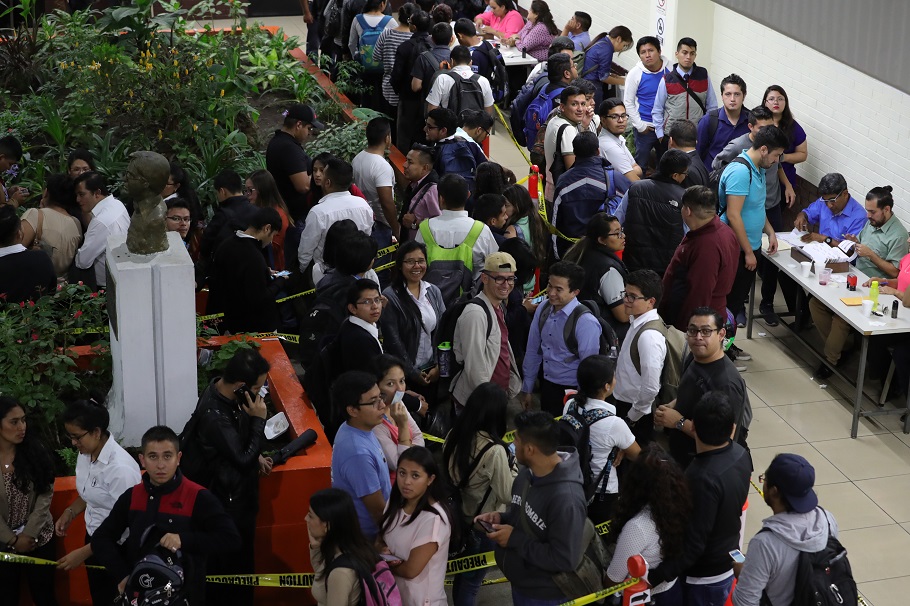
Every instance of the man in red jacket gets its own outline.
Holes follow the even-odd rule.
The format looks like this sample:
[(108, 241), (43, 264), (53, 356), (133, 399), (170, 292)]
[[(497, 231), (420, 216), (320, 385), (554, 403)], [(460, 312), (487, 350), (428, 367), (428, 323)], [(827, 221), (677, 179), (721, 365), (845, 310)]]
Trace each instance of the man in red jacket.
[(706, 186), (692, 186), (686, 190), (681, 202), (681, 215), (689, 230), (677, 248), (663, 277), (663, 298), (658, 311), (664, 320), (685, 332), (692, 310), (706, 305), (723, 315), (726, 308), (726, 297), (732, 286), (737, 271), (738, 243), (734, 232), (716, 216), (717, 196)]

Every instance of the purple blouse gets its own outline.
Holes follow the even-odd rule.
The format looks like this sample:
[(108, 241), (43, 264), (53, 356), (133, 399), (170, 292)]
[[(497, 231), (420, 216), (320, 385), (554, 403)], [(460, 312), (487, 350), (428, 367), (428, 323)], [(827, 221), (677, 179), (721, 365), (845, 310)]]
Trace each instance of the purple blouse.
[(516, 48), (525, 51), (530, 55), (539, 61), (546, 61), (548, 48), (555, 36), (549, 32), (545, 24), (527, 21), (521, 30), (517, 34)]

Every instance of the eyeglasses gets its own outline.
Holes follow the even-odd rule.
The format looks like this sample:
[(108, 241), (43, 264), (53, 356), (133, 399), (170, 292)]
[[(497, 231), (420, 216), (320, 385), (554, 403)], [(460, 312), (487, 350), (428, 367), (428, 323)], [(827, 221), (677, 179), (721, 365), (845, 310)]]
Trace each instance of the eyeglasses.
[(498, 285), (502, 285), (507, 283), (510, 285), (514, 285), (518, 279), (514, 276), (494, 276), (488, 273), (486, 275), (491, 279)]
[(637, 300), (646, 300), (650, 298), (648, 297), (637, 295), (631, 294), (623, 291), (622, 296), (625, 301), (632, 303)]
[(778, 97), (768, 97), (765, 102), (769, 102), (773, 103), (785, 101), (787, 100), (783, 97), (782, 96)]
[(427, 259), (406, 259), (402, 261), (403, 265), (412, 267), (416, 265), (423, 265), (423, 266), (427, 265)]
[(257, 189), (252, 187), (250, 188), (245, 188), (241, 191), (244, 195), (248, 196), (253, 193)]
[(704, 338), (710, 337), (712, 333), (719, 331), (721, 329), (715, 328), (698, 328), (693, 326), (687, 328), (686, 333), (689, 337), (694, 337), (700, 335)]
[(767, 474), (763, 473), (759, 475), (758, 480), (759, 483), (762, 484), (764, 483), (766, 476), (766, 475)]
[(378, 307), (382, 305), (382, 297), (375, 297), (377, 298), (360, 300), (355, 304), (371, 307)]
[(78, 443), (90, 432), (86, 431), (81, 434), (82, 435), (76, 436), (72, 435), (68, 435), (68, 438), (74, 443)]
[(826, 198), (822, 197), (821, 200), (827, 205), (829, 205), (835, 203), (838, 199), (846, 190), (843, 190), (836, 195), (832, 198)]
[(621, 120), (626, 120), (629, 118), (629, 114), (625, 113), (620, 113), (622, 114), (607, 114), (606, 118), (610, 119)]
[(435, 125), (431, 125), (429, 122), (425, 123), (425, 128), (433, 130), (437, 130), (441, 128), (441, 127)]
[[(179, 184), (172, 182), (168, 181), (166, 185), (169, 187), (175, 187)], [(86, 170), (81, 169), (77, 169), (81, 172), (85, 172), (91, 169), (84, 169)]]
[(621, 229), (617, 232), (610, 232), (606, 235), (609, 237), (615, 237), (624, 238), (625, 236), (624, 231), (625, 230)]
[(166, 219), (174, 222), (181, 223), (189, 223), (191, 222), (191, 218), (189, 217), (173, 216), (167, 216)]
[(380, 394), (366, 402), (359, 402), (355, 405), (358, 407), (367, 406), (371, 406), (375, 409), (380, 410), (385, 406), (385, 402)]

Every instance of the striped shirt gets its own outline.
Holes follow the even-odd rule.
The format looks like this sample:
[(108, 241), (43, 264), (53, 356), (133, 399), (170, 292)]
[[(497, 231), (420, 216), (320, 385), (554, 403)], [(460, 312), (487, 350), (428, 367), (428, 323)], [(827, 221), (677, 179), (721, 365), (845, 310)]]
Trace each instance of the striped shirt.
[(411, 38), (412, 33), (408, 31), (399, 31), (393, 28), (387, 28), (380, 35), (377, 41), (375, 52), (379, 53), (383, 66), (382, 91), (385, 98), (391, 106), (397, 107), (399, 100), (398, 94), (393, 89), (390, 82), (391, 73), (393, 68), (397, 49), (402, 42)]

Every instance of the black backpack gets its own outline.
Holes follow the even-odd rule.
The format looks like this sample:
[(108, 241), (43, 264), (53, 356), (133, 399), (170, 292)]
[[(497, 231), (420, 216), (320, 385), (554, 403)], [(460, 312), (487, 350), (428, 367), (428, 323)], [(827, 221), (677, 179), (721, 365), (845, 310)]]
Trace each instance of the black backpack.
[(577, 450), (583, 479), (583, 484), (586, 500), (589, 505), (599, 493), (604, 493), (618, 448), (613, 448), (603, 468), (596, 478), (593, 475), (591, 464), (593, 455), (590, 443), (590, 428), (597, 422), (615, 415), (605, 410), (585, 410), (574, 405), (556, 422), (560, 437), (559, 441), (560, 447), (571, 446)]
[[(306, 316), (301, 320), (300, 325), (299, 353), (301, 365), (307, 370), (328, 342), (337, 334), (348, 315), (343, 303), (345, 295), (348, 289), (357, 279), (352, 276), (346, 276), (324, 288), (317, 288), (313, 302)], [(321, 284), (330, 274), (337, 271), (332, 268), (320, 282)]]
[(327, 341), (313, 358), (310, 364), (305, 370), (301, 383), (307, 396), (324, 428), (324, 432), (330, 443), (334, 443), (334, 438), (341, 421), (338, 417), (339, 413), (334, 410), (331, 403), (331, 387), (333, 382), (341, 373), (342, 364), (340, 348), (340, 342), (336, 334)]
[(491, 73), (487, 77), (489, 81), (493, 95), (494, 101), (498, 101), (509, 98), (509, 81), (503, 56), (499, 50), (486, 41), (485, 41), (477, 48), (487, 55), (492, 67)]
[(749, 170), (749, 182), (750, 188), (752, 179), (751, 168), (748, 162), (740, 156), (736, 156), (731, 162), (711, 171), (709, 175), (709, 180), (708, 187), (714, 192), (717, 197), (717, 214), (720, 215), (726, 209), (726, 204), (721, 202), (719, 192), (719, 184), (724, 172), (731, 164), (735, 163), (745, 165)]
[(182, 606), (187, 604), (185, 585), (185, 567), (181, 550), (171, 551), (157, 544), (164, 533), (156, 527), (152, 526), (146, 529), (140, 542), (144, 549), (150, 545), (146, 554), (137, 562), (129, 576), (124, 591), (123, 601), (133, 606)]
[[(447, 506), (452, 515), (453, 521), (449, 550), (449, 557), (456, 557), (463, 553), (468, 546), (468, 540), (473, 522), (467, 523), (464, 518), (462, 494), (469, 484), (472, 477), (486, 452), (497, 446), (505, 446), (498, 442), (491, 442), (483, 447), (473, 460), (466, 475), (456, 484), (452, 482), (449, 476), (448, 467), (444, 466), (447, 487)], [(479, 503), (475, 512), (471, 517), (472, 521), (479, 514), (492, 491), (492, 482), (488, 487)]]
[[(829, 528), (828, 540), (825, 548), (817, 552), (799, 552), (796, 579), (792, 606), (842, 606), (858, 603), (858, 592), (846, 551), (837, 538), (832, 535)], [(770, 604), (764, 592), (761, 604)], [(774, 532), (764, 527), (760, 532)]]
[(478, 74), (473, 74), (467, 79), (463, 78), (453, 70), (449, 70), (448, 75), (453, 79), (453, 84), (448, 95), (448, 109), (452, 110), (456, 115), (460, 117), (467, 111), (485, 111), (483, 91), (481, 87)]
[[(578, 321), (581, 316), (590, 313), (597, 319), (601, 327), (601, 331), (599, 354), (609, 356), (614, 348), (618, 351), (619, 343), (618, 338), (612, 326), (608, 324), (601, 315), (599, 307), (593, 300), (579, 300), (579, 304), (572, 312), (563, 329), (563, 338), (568, 350), (578, 357), (578, 344), (575, 332)], [(542, 303), (543, 308), (538, 321), (538, 329), (542, 330), (545, 323), (552, 312), (552, 307), (547, 300)]]
[[(454, 353), (454, 342), (455, 328), (458, 320), (468, 305), (478, 305), (486, 312), (487, 320), (486, 338), (490, 337), (494, 320), (486, 304), (483, 300), (473, 296), (468, 291), (446, 309), (441, 317), (436, 333), (437, 360), (441, 371), (440, 378), (449, 382), (462, 370), (464, 365), (456, 361)], [(441, 375), (445, 371), (445, 376)]]

